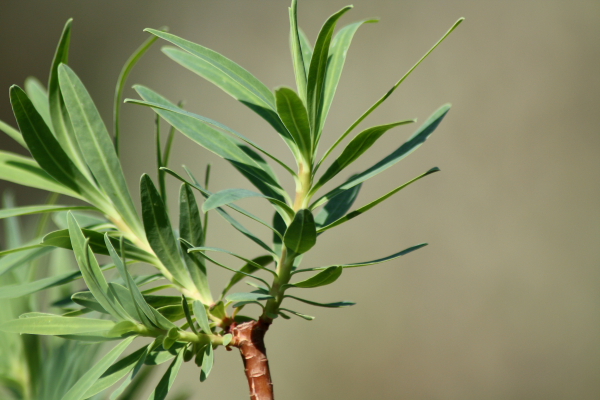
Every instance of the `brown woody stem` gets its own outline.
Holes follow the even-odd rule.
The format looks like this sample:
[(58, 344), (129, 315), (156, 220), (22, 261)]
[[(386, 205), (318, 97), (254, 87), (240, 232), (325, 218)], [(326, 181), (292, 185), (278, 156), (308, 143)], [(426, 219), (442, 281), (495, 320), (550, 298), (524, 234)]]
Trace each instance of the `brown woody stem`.
[(252, 321), (243, 323), (234, 327), (231, 331), (234, 337), (233, 342), (239, 348), (244, 363), (245, 371), (249, 386), (251, 400), (274, 400), (273, 388), (264, 340), (265, 335), (271, 322), (260, 320), (258, 321)]

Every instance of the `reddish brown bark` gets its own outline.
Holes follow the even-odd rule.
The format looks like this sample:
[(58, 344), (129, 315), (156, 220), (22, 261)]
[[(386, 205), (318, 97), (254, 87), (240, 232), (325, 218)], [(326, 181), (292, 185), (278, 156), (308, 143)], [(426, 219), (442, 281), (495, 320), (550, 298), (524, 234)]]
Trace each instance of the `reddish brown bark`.
[(249, 321), (236, 326), (231, 330), (234, 337), (235, 346), (239, 348), (244, 363), (245, 371), (249, 386), (251, 400), (274, 400), (273, 385), (271, 378), (269, 366), (264, 340), (265, 335), (269, 327), (270, 323), (263, 321)]

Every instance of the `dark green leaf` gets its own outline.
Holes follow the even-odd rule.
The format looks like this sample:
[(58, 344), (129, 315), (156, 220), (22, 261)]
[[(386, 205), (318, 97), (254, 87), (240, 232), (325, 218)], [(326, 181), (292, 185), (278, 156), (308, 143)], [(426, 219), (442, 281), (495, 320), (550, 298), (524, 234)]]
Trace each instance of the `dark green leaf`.
[(437, 127), (450, 109), (450, 105), (448, 104), (438, 109), (406, 142), (397, 149), (382, 160), (374, 165), (370, 168), (357, 175), (352, 179), (346, 182), (327, 193), (314, 202), (309, 209), (314, 209), (330, 199), (376, 175), (394, 165), (422, 145)]
[(348, 301), (343, 301), (331, 303), (320, 303), (301, 298), (294, 296), (290, 295), (286, 295), (283, 297), (288, 298), (292, 298), (310, 305), (321, 307), (330, 308), (339, 308), (352, 306), (356, 304), (356, 303)]
[(336, 281), (341, 275), (343, 271), (343, 267), (339, 266), (331, 266), (315, 275), (303, 281), (288, 285), (291, 287), (304, 288), (313, 288), (328, 285)]
[(165, 267), (180, 284), (189, 289), (193, 288), (193, 284), (178, 250), (178, 245), (173, 232), (167, 211), (158, 192), (151, 179), (148, 175), (144, 174), (141, 180), (141, 189), (142, 211), (143, 221), (147, 239), (150, 245), (159, 259)]
[[(362, 262), (357, 263), (345, 264), (340, 265), (340, 267), (347, 268), (359, 267), (372, 265), (381, 263), (393, 260), (397, 258), (412, 252), (428, 245), (427, 243), (421, 243), (423, 244), (416, 245), (386, 257), (381, 258), (374, 260)], [(320, 267), (322, 268), (310, 269), (313, 270), (332, 268), (330, 267)], [(300, 270), (295, 272), (301, 272)]]
[(282, 310), (286, 311), (290, 313), (306, 320), (311, 321), (315, 319), (315, 317), (297, 312), (289, 309), (284, 308), (280, 308), (280, 310)]
[(298, 211), (292, 222), (287, 229), (284, 238), (284, 245), (295, 254), (301, 254), (306, 252), (314, 246), (316, 242), (316, 225), (312, 214), (310, 210), (304, 209)]

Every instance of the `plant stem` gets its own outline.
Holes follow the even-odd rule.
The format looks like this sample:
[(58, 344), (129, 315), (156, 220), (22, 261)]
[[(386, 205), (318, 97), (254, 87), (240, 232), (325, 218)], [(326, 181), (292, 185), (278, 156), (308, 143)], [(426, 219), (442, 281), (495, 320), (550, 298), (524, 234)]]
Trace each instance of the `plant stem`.
[(232, 331), (236, 345), (239, 349), (244, 363), (245, 371), (249, 387), (251, 400), (274, 400), (273, 386), (264, 340), (265, 335), (271, 322), (260, 320), (258, 321), (252, 321), (243, 323), (234, 327)]

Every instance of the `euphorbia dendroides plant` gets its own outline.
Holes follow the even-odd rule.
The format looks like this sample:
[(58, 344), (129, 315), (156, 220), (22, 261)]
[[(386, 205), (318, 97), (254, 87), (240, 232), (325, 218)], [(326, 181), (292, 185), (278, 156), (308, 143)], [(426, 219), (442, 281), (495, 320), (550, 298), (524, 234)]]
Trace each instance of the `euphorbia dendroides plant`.
[[(320, 140), (352, 38), (362, 24), (376, 21), (362, 20), (334, 32), (339, 19), (353, 7), (345, 7), (326, 20), (313, 46), (298, 27), (295, 0), (289, 9), (291, 50), (297, 88), (280, 87), (271, 91), (248, 71), (214, 51), (161, 30), (146, 29), (153, 36), (128, 60), (118, 81), (115, 98), (114, 133), (111, 137), (83, 83), (67, 64), (72, 22), (66, 24), (53, 61), (47, 89), (36, 81), (30, 81), (25, 90), (13, 85), (9, 94), (19, 131), (2, 122), (1, 129), (31, 152), (32, 158), (0, 151), (0, 178), (61, 195), (67, 205), (50, 204), (2, 209), (0, 218), (39, 213), (53, 213), (58, 228), (26, 246), (2, 251), (0, 275), (57, 248), (72, 249), (80, 271), (0, 287), (0, 298), (20, 297), (82, 278), (88, 290), (74, 293), (54, 305), (64, 307), (61, 315), (36, 312), (25, 314), (0, 326), (6, 332), (59, 336), (64, 339), (89, 342), (118, 342), (66, 392), (62, 400), (78, 400), (96, 395), (127, 376), (124, 385), (129, 384), (143, 365), (154, 365), (173, 360), (150, 399), (165, 399), (183, 362), (195, 361), (202, 382), (209, 377), (216, 351), (221, 347), (237, 347), (241, 352), (252, 399), (273, 399), (273, 389), (264, 338), (272, 322), (293, 316), (312, 321), (313, 317), (293, 309), (312, 306), (334, 308), (352, 306), (351, 302), (320, 303), (310, 300), (310, 291), (302, 290), (333, 284), (346, 269), (390, 261), (425, 246), (420, 244), (376, 260), (342, 265), (300, 267), (302, 256), (316, 244), (319, 235), (364, 213), (413, 182), (439, 170), (435, 167), (367, 204), (350, 211), (363, 182), (391, 167), (420, 146), (435, 130), (451, 106), (445, 105), (432, 114), (408, 140), (380, 161), (327, 192), (322, 190), (331, 179), (343, 172), (390, 129), (416, 122), (412, 119), (371, 127), (355, 135), (332, 162), (336, 149), (366, 117), (388, 98), (421, 62), (461, 23), (461, 19), (380, 99), (363, 114), (324, 152), (319, 151)], [(148, 48), (159, 38), (173, 45), (162, 49), (168, 57), (219, 87), (267, 121), (288, 146), (297, 163), (291, 167), (252, 140), (220, 123), (186, 110), (146, 86), (134, 86), (141, 99), (124, 102), (150, 107), (156, 114), (158, 185), (145, 173), (141, 178), (141, 217), (135, 209), (119, 160), (119, 119), (123, 88), (129, 71)], [(169, 169), (170, 148), (175, 130), (229, 162), (259, 190), (229, 189), (214, 193), (208, 191), (208, 168), (201, 184), (187, 168), (185, 176)], [(250, 259), (231, 250), (211, 247), (206, 243), (206, 216), (211, 210), (264, 250), (265, 255)], [(272, 222), (262, 220), (236, 204), (239, 199), (259, 196), (275, 208)], [(180, 181), (178, 223), (173, 223), (165, 206), (167, 194), (165, 180), (169, 176)], [(217, 266), (233, 272), (229, 284), (217, 294), (209, 286), (208, 271)], [(286, 193), (268, 162), (277, 162), (296, 183), (295, 194)], [(238, 221), (240, 215), (272, 231), (272, 245), (261, 239)], [(130, 264), (149, 263), (158, 270), (154, 276), (132, 276)], [(226, 265), (213, 257), (222, 252), (245, 263), (242, 267)], [(154, 339), (117, 361), (139, 336)], [(165, 150), (161, 148), (160, 120), (171, 126)], [(247, 277), (251, 291), (231, 292), (235, 284)], [(245, 305), (260, 305), (257, 315), (242, 315)], [(182, 296), (161, 295), (162, 289), (176, 289)], [(95, 255), (110, 256), (110, 263), (100, 265)], [(89, 205), (68, 205), (68, 198), (79, 199)], [(145, 285), (159, 279), (163, 283), (148, 289)], [(203, 200), (199, 209), (196, 196)]]

